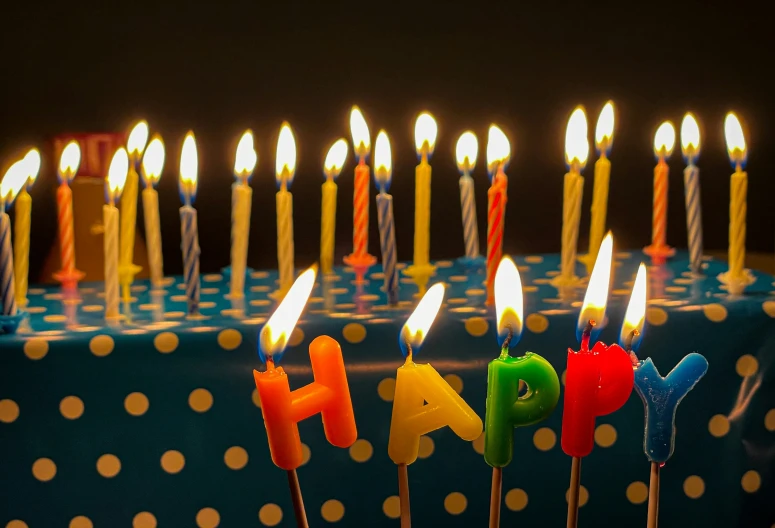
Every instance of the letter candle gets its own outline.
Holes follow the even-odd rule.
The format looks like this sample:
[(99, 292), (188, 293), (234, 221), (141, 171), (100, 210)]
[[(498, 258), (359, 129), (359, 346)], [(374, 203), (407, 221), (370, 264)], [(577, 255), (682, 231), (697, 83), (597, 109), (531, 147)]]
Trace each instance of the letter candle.
[(80, 164), (81, 154), (78, 142), (73, 140), (66, 145), (61, 153), (58, 168), (58, 177), (60, 184), (56, 194), (58, 217), (58, 236), (59, 240), (61, 269), (53, 277), (61, 283), (63, 287), (69, 289), (75, 287), (84, 274), (76, 269), (76, 258), (74, 244), (74, 231), (72, 193), (70, 184), (76, 175)]
[(15, 200), (14, 231), (14, 245), (13, 249), (14, 259), (15, 295), (17, 303), (22, 307), (26, 306), (29, 274), (29, 262), (31, 218), (32, 199), (28, 191), (34, 183), (38, 175), (41, 163), (40, 152), (34, 148), (27, 153), (22, 161), (26, 169), (26, 179)]
[(111, 162), (105, 184), (106, 203), (103, 207), (104, 249), (105, 316), (107, 318), (117, 318), (119, 314), (119, 211), (115, 204), (117, 199), (119, 199), (125, 184), (129, 167), (129, 159), (126, 149), (122, 147), (115, 152)]
[(479, 259), (480, 254), (474, 186), (474, 181), (470, 174), (475, 166), (478, 150), (478, 143), (476, 135), (470, 131), (462, 133), (456, 144), (456, 160), (458, 169), (461, 174), (459, 181), (462, 218), (465, 250), (465, 259), (469, 264)]
[(391, 459), (398, 467), (399, 494), (402, 528), (411, 526), (407, 466), (415, 461), (418, 455), (420, 436), (448, 425), (462, 439), (472, 441), (480, 435), (483, 427), (481, 419), (438, 373), (430, 364), (415, 364), (413, 360), (423, 343), (442, 303), (444, 295), (444, 284), (438, 283), (429, 288), (399, 333), (399, 345), (406, 358), (404, 365), (397, 369), (396, 384), (389, 437), (388, 452)]
[[(519, 357), (511, 357), (508, 351), (520, 341), (523, 324), (523, 298), (521, 280), (517, 267), (510, 258), (504, 257), (499, 266), (495, 279), (496, 336), (501, 350), (500, 356), (489, 363), (485, 423), (485, 438), (484, 459), (493, 469), (490, 506), (490, 528), (498, 528), (500, 519), (502, 480), (502, 468), (510, 464), (513, 456), (514, 428), (531, 425), (546, 419), (556, 407), (560, 393), (560, 383), (556, 371), (546, 359), (529, 351)], [(520, 381), (526, 383), (527, 393), (520, 398)]]
[(235, 155), (234, 173), (235, 181), (232, 185), (231, 259), (230, 272), (230, 297), (235, 298), (243, 296), (247, 264), (252, 196), (252, 190), (249, 184), (258, 159), (254, 146), (254, 138), (251, 130), (247, 130), (243, 134), (238, 144)]
[(326, 179), (322, 186), (321, 223), (321, 246), (320, 263), (322, 273), (329, 274), (333, 272), (335, 241), (336, 211), (337, 201), (337, 188), (336, 179), (340, 174), (346, 159), (348, 151), (348, 144), (344, 138), (338, 140), (330, 147), (324, 162), (324, 174)]
[(316, 272), (314, 267), (302, 273), (289, 290), (277, 309), (260, 332), (258, 350), (261, 360), (266, 363), (266, 372), (253, 371), (254, 379), (259, 396), (271, 457), (274, 464), (287, 472), (297, 524), (300, 528), (308, 526), (296, 470), (303, 462), (302, 447), (297, 423), (316, 414), (321, 415), (326, 438), (332, 445), (343, 448), (351, 446), (357, 438), (357, 431), (341, 349), (337, 341), (327, 336), (320, 336), (313, 340), (309, 347), (310, 360), (315, 381), (294, 391), (289, 389), (289, 378), (281, 367), (277, 365), (314, 286)]
[(665, 160), (671, 156), (675, 142), (675, 131), (673, 125), (670, 121), (664, 121), (656, 131), (654, 142), (654, 151), (658, 161), (654, 171), (652, 229), (652, 244), (644, 249), (644, 253), (651, 257), (653, 263), (659, 265), (664, 263), (666, 258), (671, 257), (675, 254), (675, 250), (666, 244), (666, 239), (669, 168)]
[(681, 142), (682, 152), (687, 164), (684, 173), (685, 199), (686, 207), (687, 234), (689, 253), (689, 267), (693, 275), (701, 276), (701, 262), (703, 250), (702, 215), (700, 193), (699, 170), (695, 164), (700, 152), (700, 134), (699, 127), (695, 118), (690, 112), (684, 116), (681, 126)]
[(199, 316), (200, 284), (199, 260), (200, 250), (198, 236), (197, 212), (192, 205), (195, 199), (198, 185), (198, 158), (195, 137), (192, 131), (189, 131), (185, 137), (181, 151), (180, 164), (179, 190), (183, 205), (180, 209), (183, 266), (188, 316)]
[(279, 289), (274, 296), (282, 298), (294, 282), (294, 246), (293, 223), (293, 208), (292, 195), (288, 190), (294, 178), (296, 163), (296, 146), (294, 136), (289, 124), (284, 121), (279, 134), (276, 152), (276, 181), (280, 189), (276, 194), (277, 240), (277, 248), (279, 279)]
[(345, 264), (354, 268), (357, 282), (362, 281), (367, 268), (376, 262), (376, 258), (368, 253), (369, 198), (370, 172), (366, 161), (370, 151), (370, 136), (368, 126), (361, 111), (357, 106), (353, 106), (350, 115), (350, 127), (354, 152), (358, 160), (355, 170), (353, 204), (353, 253), (344, 258)]
[(393, 198), (388, 192), (392, 178), (392, 163), (391, 148), (388, 135), (381, 129), (376, 139), (374, 161), (375, 167), (374, 176), (379, 192), (376, 198), (384, 280), (384, 289), (390, 305), (398, 304), (399, 283), (397, 269), (397, 252), (395, 238), (393, 207)]
[(662, 377), (651, 359), (639, 360), (635, 354), (642, 341), (646, 307), (647, 287), (647, 274), (645, 265), (640, 264), (619, 338), (620, 345), (630, 354), (633, 365), (635, 389), (643, 401), (645, 414), (644, 443), (644, 452), (651, 463), (647, 528), (657, 528), (660, 475), (660, 469), (673, 454), (675, 439), (675, 419), (678, 405), (687, 394), (706, 373), (708, 366), (706, 358), (697, 353), (691, 353), (684, 357), (666, 377)]
[(610, 232), (602, 242), (596, 263), (591, 276), (577, 324), (577, 337), (581, 345), (579, 352), (568, 348), (561, 441), (563, 451), (572, 458), (572, 463), (568, 504), (567, 528), (577, 527), (581, 458), (591, 453), (594, 443), (595, 417), (609, 414), (620, 408), (628, 399), (633, 387), (633, 373), (632, 364), (627, 353), (617, 345), (608, 346), (601, 342), (595, 342), (600, 331), (597, 321), (604, 322), (611, 271), (613, 238)]
[(486, 259), (486, 285), (487, 291), (486, 304), (490, 305), (494, 304), (494, 281), (496, 272), (502, 256), (508, 181), (505, 170), (510, 158), (510, 145), (508, 139), (501, 129), (494, 125), (491, 125), (488, 132), (488, 139), (486, 155), (487, 161), (487, 169), (491, 179), (491, 186), (488, 192), (487, 254)]
[(18, 310), (15, 292), (14, 265), (14, 258), (11, 238), (11, 225), (10, 218), (6, 211), (24, 186), (28, 176), (28, 167), (23, 159), (13, 164), (6, 172), (0, 184), (0, 310), (0, 325), (5, 331), (8, 323), (8, 318), (17, 316)]
[(142, 120), (135, 125), (129, 135), (126, 148), (129, 156), (129, 170), (123, 190), (121, 194), (119, 269), (119, 274), (123, 300), (130, 300), (130, 287), (135, 274), (142, 268), (133, 263), (133, 254), (136, 232), (136, 218), (139, 181), (137, 170), (142, 158), (148, 139), (149, 134), (147, 121)]
[(421, 295), (425, 293), (428, 281), (435, 271), (435, 267), (430, 262), (429, 254), (430, 232), (431, 182), (431, 167), (428, 161), (434, 150), (438, 130), (436, 122), (431, 114), (424, 112), (418, 116), (415, 126), (415, 141), (416, 151), (420, 161), (416, 168), (415, 175), (415, 222), (414, 245), (414, 257), (412, 265), (405, 270), (405, 274), (414, 279)]
[(595, 145), (600, 157), (595, 164), (593, 195), (591, 210), (591, 222), (589, 238), (589, 252), (583, 260), (587, 269), (587, 274), (591, 273), (605, 232), (611, 163), (608, 158), (613, 143), (614, 121), (614, 106), (612, 101), (608, 101), (604, 106), (598, 118), (595, 135)]
[(153, 137), (144, 152), (141, 169), (145, 187), (142, 192), (145, 231), (148, 250), (149, 269), (152, 286), (157, 289), (163, 287), (163, 261), (159, 212), (158, 193), (154, 187), (160, 180), (165, 159), (165, 149), (161, 137), (157, 135)]

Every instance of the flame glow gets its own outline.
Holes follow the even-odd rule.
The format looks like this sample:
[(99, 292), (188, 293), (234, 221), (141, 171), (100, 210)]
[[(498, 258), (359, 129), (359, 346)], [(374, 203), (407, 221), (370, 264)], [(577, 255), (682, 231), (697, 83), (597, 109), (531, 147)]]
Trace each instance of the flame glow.
[(626, 312), (619, 339), (620, 346), (626, 349), (630, 334), (636, 332), (631, 344), (632, 350), (637, 350), (642, 339), (646, 310), (647, 288), (647, 271), (645, 266), (642, 262), (639, 267), (633, 287), (629, 304)]
[(258, 160), (257, 154), (254, 148), (254, 138), (251, 130), (246, 130), (243, 134), (237, 146), (235, 157), (234, 173), (236, 177), (241, 179), (246, 180), (252, 175)]
[(269, 319), (260, 332), (258, 350), (261, 360), (265, 362), (269, 358), (276, 362), (283, 353), (290, 337), (306, 305), (314, 284), (317, 271), (315, 265), (305, 271), (297, 278), (276, 310)]
[(411, 351), (412, 356), (417, 353), (421, 347), (436, 317), (444, 297), (445, 288), (443, 283), (436, 283), (424, 295), (411, 315), (402, 328), (399, 337), (399, 344), (404, 355), (408, 356)]
[(588, 156), (589, 148), (587, 119), (583, 106), (578, 106), (574, 110), (569, 119), (566, 131), (565, 144), (565, 155), (567, 165), (572, 167), (576, 164), (580, 170), (585, 166)]
[(350, 115), (350, 129), (355, 153), (358, 158), (361, 158), (369, 154), (371, 146), (369, 128), (361, 111), (357, 106), (353, 106)]
[(676, 136), (673, 124), (669, 121), (665, 121), (660, 125), (655, 134), (654, 146), (655, 156), (660, 157), (669, 158), (673, 152)]
[(381, 191), (388, 191), (392, 178), (392, 157), (390, 141), (385, 131), (380, 129), (376, 139), (374, 153), (374, 176), (377, 184)]
[(511, 331), (512, 336), (507, 347), (512, 348), (519, 342), (522, 333), (524, 306), (521, 279), (517, 267), (511, 258), (505, 256), (499, 264), (494, 281), (494, 292), (498, 342), (500, 346), (504, 346), (504, 342)]
[(324, 163), (324, 172), (328, 178), (336, 179), (339, 175), (347, 158), (348, 150), (348, 143), (343, 137), (334, 143), (330, 148), (326, 156)]
[(80, 147), (78, 142), (72, 139), (64, 148), (60, 156), (58, 171), (60, 181), (66, 182), (68, 183), (72, 181), (76, 174), (80, 165), (81, 155)]
[(724, 124), (725, 136), (729, 157), (733, 164), (743, 164), (747, 156), (747, 150), (745, 138), (742, 127), (738, 118), (732, 111), (726, 115)]
[(608, 101), (602, 109), (597, 122), (595, 136), (595, 143), (598, 150), (607, 152), (610, 148), (612, 144), (614, 129), (615, 118), (614, 111), (614, 106), (612, 101)]
[(146, 147), (149, 135), (149, 128), (147, 123), (145, 120), (141, 120), (134, 126), (129, 135), (127, 142), (127, 150), (129, 155), (138, 160)]
[(588, 322), (593, 321), (598, 325), (593, 328), (591, 343), (599, 333), (604, 321), (610, 280), (613, 242), (613, 235), (609, 232), (603, 240), (588, 284), (577, 325), (577, 337), (580, 342), (582, 333)]
[(682, 151), (683, 155), (688, 159), (693, 160), (700, 152), (700, 132), (698, 124), (692, 113), (687, 113), (682, 120), (680, 135)]
[(488, 133), (488, 141), (486, 149), (486, 155), (488, 172), (492, 174), (496, 171), (499, 165), (507, 166), (510, 156), (510, 144), (508, 138), (500, 128), (493, 124), (490, 127)]
[(108, 202), (112, 205), (114, 200), (119, 197), (125, 184), (129, 167), (129, 161), (128, 154), (125, 148), (121, 146), (115, 153), (111, 161), (108, 172), (107, 179)]
[(184, 204), (186, 200), (191, 201), (196, 195), (198, 183), (198, 158), (197, 147), (195, 137), (193, 132), (189, 131), (185, 137), (181, 151), (180, 164), (180, 175), (179, 182), (180, 190), (184, 198)]
[(24, 160), (19, 160), (9, 167), (5, 174), (0, 182), (0, 212), (9, 207), (24, 185), (27, 180), (27, 169)]
[(165, 149), (164, 144), (160, 136), (154, 136), (144, 152), (142, 163), (142, 172), (146, 185), (155, 185), (160, 179), (165, 159)]
[(478, 151), (478, 141), (476, 135), (470, 131), (466, 131), (461, 135), (456, 144), (456, 160), (459, 171), (465, 173), (473, 171), (477, 159)]
[(426, 149), (425, 155), (429, 156), (433, 153), (438, 132), (437, 123), (431, 114), (427, 112), (423, 112), (417, 118), (415, 126), (415, 142), (417, 154), (421, 156)]
[(284, 183), (289, 186), (292, 182), (294, 177), (296, 165), (296, 145), (294, 136), (289, 124), (285, 121), (281, 128), (278, 140), (276, 152), (276, 181), (281, 185)]
[(26, 168), (27, 176), (27, 187), (30, 187), (36, 180), (40, 170), (41, 160), (40, 152), (36, 148), (32, 148), (27, 153), (23, 159)]

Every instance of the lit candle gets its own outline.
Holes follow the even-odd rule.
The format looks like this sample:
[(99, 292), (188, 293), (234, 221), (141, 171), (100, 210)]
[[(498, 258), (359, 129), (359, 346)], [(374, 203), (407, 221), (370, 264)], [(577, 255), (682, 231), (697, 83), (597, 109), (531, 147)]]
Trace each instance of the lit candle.
[(702, 215), (700, 193), (699, 170), (695, 164), (700, 152), (700, 134), (699, 127), (695, 118), (690, 112), (684, 116), (681, 126), (681, 142), (682, 152), (687, 164), (684, 174), (685, 196), (687, 223), (687, 233), (689, 253), (689, 265), (691, 272), (695, 275), (701, 275), (701, 262), (703, 250)]
[(133, 263), (133, 252), (135, 241), (137, 203), (139, 180), (137, 169), (141, 161), (143, 153), (147, 143), (149, 134), (147, 121), (142, 120), (135, 125), (131, 131), (127, 141), (127, 148), (129, 159), (129, 171), (126, 177), (126, 183), (122, 192), (121, 197), (119, 271), (122, 290), (122, 297), (126, 300), (130, 300), (130, 287), (135, 275), (141, 268)]
[(613, 141), (614, 123), (614, 107), (612, 101), (608, 101), (604, 106), (597, 121), (595, 136), (595, 145), (600, 157), (595, 164), (593, 194), (591, 210), (591, 222), (589, 240), (589, 252), (584, 261), (587, 268), (587, 273), (591, 273), (603, 238), (605, 233), (611, 164), (608, 158)]
[(76, 269), (76, 258), (74, 246), (74, 227), (71, 183), (78, 171), (81, 158), (81, 152), (78, 142), (73, 140), (66, 145), (61, 153), (58, 168), (58, 177), (60, 184), (56, 194), (58, 217), (58, 236), (59, 240), (61, 269), (53, 276), (56, 280), (60, 281), (65, 288), (71, 288), (83, 277), (83, 273)]
[(106, 180), (106, 203), (103, 207), (104, 249), (105, 313), (105, 318), (114, 318), (119, 316), (119, 211), (115, 204), (117, 199), (119, 199), (125, 184), (129, 167), (129, 159), (126, 149), (122, 147), (117, 150), (112, 159)]
[[(28, 176), (28, 167), (23, 159), (15, 163), (8, 169), (0, 183), (0, 305), (1, 310), (0, 315), (4, 316), (16, 316), (18, 311), (15, 293), (14, 264), (13, 248), (11, 238), (11, 227), (10, 218), (6, 211), (24, 186)], [(3, 317), (1, 320), (4, 330), (6, 321)]]
[(653, 191), (652, 238), (652, 244), (643, 250), (650, 256), (655, 264), (663, 264), (666, 258), (674, 255), (674, 249), (668, 246), (666, 242), (668, 187), (669, 168), (666, 161), (671, 155), (675, 144), (675, 131), (673, 125), (670, 121), (666, 121), (657, 129), (654, 140), (654, 151), (658, 161), (654, 170)]
[(397, 262), (393, 209), (393, 198), (388, 192), (392, 178), (392, 159), (390, 142), (386, 133), (381, 130), (376, 138), (374, 162), (375, 168), (374, 176), (379, 192), (376, 198), (384, 280), (384, 290), (388, 298), (388, 303), (392, 305), (397, 304), (398, 300), (399, 284), (396, 266)]
[(27, 177), (15, 201), (14, 232), (14, 262), (15, 292), (17, 303), (22, 307), (26, 306), (29, 274), (29, 261), (32, 199), (28, 191), (34, 183), (38, 175), (41, 162), (39, 150), (33, 148), (25, 155), (23, 162), (26, 168)]
[(157, 288), (163, 286), (163, 261), (159, 212), (158, 193), (154, 187), (160, 180), (165, 159), (165, 148), (162, 139), (158, 136), (154, 136), (145, 150), (142, 161), (141, 169), (145, 187), (142, 194), (145, 230), (151, 281), (152, 285)]
[(294, 137), (289, 124), (284, 121), (279, 135), (276, 152), (276, 179), (279, 189), (276, 195), (277, 238), (277, 247), (279, 278), (279, 297), (283, 297), (294, 282), (294, 247), (293, 224), (293, 209), (292, 194), (287, 190), (294, 179), (296, 163), (296, 146)]
[(496, 272), (502, 256), (507, 194), (508, 179), (505, 173), (505, 169), (510, 159), (510, 145), (508, 139), (501, 129), (494, 125), (491, 125), (488, 132), (488, 139), (486, 155), (487, 161), (487, 169), (491, 179), (491, 185), (488, 191), (488, 212), (486, 269), (487, 304), (491, 306), (494, 302), (494, 281)]
[(354, 150), (358, 163), (355, 169), (353, 204), (353, 253), (344, 259), (345, 264), (354, 267), (359, 281), (367, 268), (375, 263), (376, 258), (368, 254), (369, 197), (370, 173), (366, 160), (370, 151), (370, 135), (368, 126), (361, 111), (357, 106), (353, 106), (350, 116), (350, 127)]
[(198, 238), (197, 211), (192, 207), (198, 187), (198, 158), (196, 142), (193, 132), (189, 131), (185, 137), (181, 151), (179, 189), (183, 204), (179, 211), (181, 222), (181, 232), (184, 278), (186, 290), (188, 316), (195, 316), (199, 314), (200, 287), (200, 248)]
[(459, 181), (462, 219), (466, 260), (472, 261), (479, 258), (479, 244), (474, 187), (474, 181), (470, 174), (473, 170), (476, 162), (478, 151), (478, 143), (476, 135), (470, 131), (462, 133), (456, 144), (456, 160), (458, 169), (461, 174)]
[(348, 145), (345, 139), (339, 139), (330, 147), (324, 162), (324, 169), (325, 181), (322, 186), (321, 223), (321, 252), (320, 259), (321, 271), (325, 274), (333, 273), (335, 239), (337, 188), (336, 179), (340, 174), (346, 159), (348, 151)]
[(230, 275), (230, 295), (235, 298), (243, 296), (247, 262), (252, 196), (252, 191), (249, 182), (258, 160), (254, 145), (252, 130), (246, 130), (242, 136), (236, 149), (234, 171), (235, 181), (232, 186), (231, 262)]

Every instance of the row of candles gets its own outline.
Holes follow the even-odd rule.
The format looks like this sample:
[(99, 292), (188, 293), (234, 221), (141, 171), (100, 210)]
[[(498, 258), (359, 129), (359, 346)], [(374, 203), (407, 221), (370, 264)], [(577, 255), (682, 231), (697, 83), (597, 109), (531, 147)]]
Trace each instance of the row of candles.
[[(514, 429), (544, 421), (554, 410), (560, 398), (560, 381), (554, 367), (540, 355), (530, 352), (515, 358), (510, 352), (519, 342), (523, 326), (523, 296), (520, 275), (513, 261), (507, 256), (500, 261), (494, 278), (496, 334), (500, 355), (489, 363), (485, 421), (481, 418), (430, 364), (418, 364), (414, 361), (443, 302), (445, 287), (441, 282), (429, 288), (403, 326), (399, 336), (399, 345), (406, 361), (397, 371), (387, 454), (398, 467), (402, 527), (410, 526), (407, 466), (417, 460), (420, 436), (447, 426), (461, 439), (473, 441), (484, 431), (484, 459), (493, 469), (490, 527), (499, 526), (502, 470), (511, 463), (514, 455)], [(647, 272), (644, 264), (640, 264), (617, 344), (609, 345), (597, 340), (605, 315), (612, 264), (613, 238), (610, 233), (601, 241), (577, 324), (578, 351), (568, 350), (561, 439), (562, 449), (572, 460), (567, 527), (576, 527), (581, 460), (593, 450), (596, 417), (612, 413), (624, 405), (634, 388), (645, 404), (644, 453), (652, 465), (647, 526), (657, 526), (659, 470), (674, 452), (675, 418), (678, 404), (706, 372), (709, 362), (700, 354), (690, 353), (664, 378), (650, 359), (641, 360), (635, 355), (642, 341), (647, 299)], [(319, 336), (310, 343), (309, 351), (315, 382), (291, 392), (288, 377), (278, 363), (314, 286), (316, 269), (303, 272), (260, 332), (258, 352), (267, 370), (254, 370), (272, 461), (288, 472), (298, 526), (307, 526), (296, 471), (303, 460), (297, 422), (316, 414), (321, 413), (326, 437), (333, 446), (350, 447), (358, 437), (340, 345), (331, 337)]]
[[(131, 129), (126, 146), (115, 153), (106, 179), (105, 246), (106, 317), (118, 315), (119, 290), (128, 299), (130, 285), (140, 268), (132, 262), (140, 172), (146, 186), (142, 193), (151, 282), (157, 287), (164, 285), (157, 185), (164, 165), (165, 147), (159, 135), (149, 139), (149, 125), (143, 120)], [(507, 168), (511, 155), (510, 141), (500, 128), (491, 124), (486, 145), (487, 171), (492, 182), (488, 192), (486, 256), (480, 257), (472, 172), (477, 160), (478, 140), (471, 131), (461, 135), (456, 146), (465, 251), (464, 263), (474, 266), (486, 264), (487, 304), (493, 304), (495, 271), (502, 254), (508, 186)], [(16, 303), (26, 303), (31, 205), (28, 189), (34, 182), (40, 166), (40, 154), (34, 149), (10, 168), (0, 184), (0, 291), (4, 315), (16, 315)], [(582, 171), (589, 156), (588, 125), (584, 108), (578, 107), (571, 113), (566, 132), (565, 160), (569, 168), (564, 180), (563, 217), (560, 273), (553, 281), (558, 288), (577, 287), (580, 279), (575, 274), (583, 185)], [(727, 148), (736, 172), (731, 176), (729, 271), (721, 276), (731, 293), (739, 293), (752, 279), (745, 266), (747, 175), (743, 170), (747, 151), (742, 126), (733, 112), (724, 119)], [(431, 180), (431, 160), (438, 132), (436, 120), (426, 111), (416, 119), (415, 144), (420, 163), (416, 166), (414, 256), (405, 273), (414, 279), (422, 293), (435, 270), (429, 259)], [(232, 195), (230, 294), (234, 298), (244, 295), (252, 196), (250, 180), (258, 159), (251, 130), (244, 133), (236, 149)], [(280, 287), (276, 296), (281, 299), (294, 280), (293, 200), (290, 191), (296, 169), (296, 143), (290, 124), (283, 123), (277, 143), (276, 174), (277, 253)], [(353, 252), (343, 260), (361, 277), (376, 260), (368, 251), (370, 169), (366, 162), (371, 150), (370, 130), (360, 110), (354, 106), (349, 119), (356, 160), (353, 203)], [(181, 150), (179, 187), (183, 206), (180, 210), (184, 272), (189, 313), (197, 314), (199, 301), (199, 248), (196, 210), (193, 206), (197, 191), (198, 165), (195, 134), (187, 133)], [(376, 136), (373, 161), (375, 181), (379, 190), (376, 200), (386, 295), (390, 304), (397, 302), (399, 289), (392, 197), (388, 192), (392, 177), (392, 157), (389, 137), (383, 129)], [(614, 105), (608, 101), (599, 115), (594, 140), (600, 158), (595, 162), (589, 253), (581, 258), (590, 272), (605, 231), (611, 163), (608, 158), (614, 140)], [(60, 184), (57, 195), (61, 269), (55, 276), (65, 287), (72, 287), (84, 275), (76, 269), (71, 184), (80, 164), (80, 146), (73, 140), (62, 150), (58, 170)], [(698, 160), (701, 138), (696, 119), (688, 112), (681, 123), (681, 149), (689, 165), (684, 172), (690, 269), (694, 274), (701, 274), (702, 232)], [(672, 124), (665, 121), (656, 132), (653, 148), (658, 161), (655, 168), (652, 243), (644, 250), (658, 264), (675, 252), (666, 244), (668, 168), (666, 161), (673, 151), (677, 135)], [(333, 270), (337, 187), (336, 182), (348, 155), (348, 142), (339, 138), (330, 149), (324, 163), (325, 182), (322, 187), (321, 245), (320, 263), (324, 274)], [(15, 251), (10, 250), (10, 222), (4, 210), (16, 199)], [(120, 223), (116, 202), (121, 199)]]

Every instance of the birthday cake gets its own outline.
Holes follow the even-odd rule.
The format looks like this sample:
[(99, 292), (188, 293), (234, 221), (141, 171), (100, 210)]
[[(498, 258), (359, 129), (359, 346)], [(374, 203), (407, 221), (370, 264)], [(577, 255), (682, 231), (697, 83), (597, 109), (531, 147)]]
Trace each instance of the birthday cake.
[[(283, 471), (272, 464), (252, 370), (259, 368), (258, 334), (275, 307), (276, 271), (248, 274), (243, 299), (230, 298), (227, 276), (202, 275), (200, 318), (188, 318), (185, 286), (180, 277), (168, 278), (162, 291), (136, 279), (118, 319), (106, 324), (103, 284), (84, 283), (68, 295), (58, 287), (30, 287), (26, 309), (30, 315), (14, 335), (0, 335), (0, 449), (3, 459), (0, 527), (199, 526), (294, 526), (294, 515)], [(715, 278), (727, 265), (713, 260), (704, 261), (705, 280), (689, 276), (687, 254), (680, 253), (666, 265), (651, 268), (647, 326), (638, 355), (651, 358), (663, 376), (690, 352), (702, 352), (711, 367), (678, 409), (675, 454), (662, 469), (660, 519), (663, 526), (771, 526), (775, 519), (771, 446), (775, 438), (775, 386), (769, 360), (775, 341), (773, 277), (758, 273), (744, 296), (730, 297)], [(315, 337), (328, 334), (342, 345), (359, 440), (346, 450), (330, 445), (317, 416), (299, 423), (305, 463), (298, 470), (310, 525), (396, 526), (399, 513), (396, 467), (387, 454), (396, 370), (404, 361), (396, 336), (417, 302), (417, 286), (402, 278), (397, 307), (386, 305), (381, 267), (373, 266), (360, 285), (349, 267), (319, 276), (306, 309), (293, 332), (281, 363), (294, 389), (313, 381), (308, 346)], [(431, 283), (447, 284), (443, 305), (416, 362), (429, 362), (480, 416), (484, 418), (488, 363), (499, 355), (492, 308), (485, 306), (484, 272), (440, 260)], [(644, 407), (635, 392), (620, 410), (597, 419), (594, 450), (584, 461), (580, 495), (580, 526), (644, 524), (650, 465), (643, 451)], [(418, 460), (409, 467), (413, 519), (417, 526), (482, 526), (487, 524), (491, 469), (483, 460), (484, 438), (465, 443), (446, 427), (421, 438)], [(560, 447), (563, 398), (545, 422), (515, 430), (514, 460), (503, 471), (503, 525), (564, 525), (570, 460)], [(515, 354), (532, 351), (548, 359), (563, 381), (568, 347), (576, 347), (576, 324), (584, 288), (561, 298), (551, 283), (560, 266), (559, 255), (516, 256), (525, 295), (524, 333)], [(641, 253), (615, 253), (611, 294), (600, 340), (616, 343)]]

